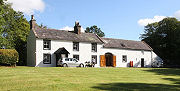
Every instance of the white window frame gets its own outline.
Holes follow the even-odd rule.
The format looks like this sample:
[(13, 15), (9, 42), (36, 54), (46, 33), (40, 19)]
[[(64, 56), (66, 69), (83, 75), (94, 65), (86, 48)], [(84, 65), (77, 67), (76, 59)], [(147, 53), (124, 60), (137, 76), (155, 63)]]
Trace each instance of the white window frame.
[(79, 51), (79, 42), (73, 42), (73, 51)]
[(91, 51), (93, 52), (97, 52), (97, 43), (91, 43)]
[(92, 55), (91, 58), (92, 61), (93, 59), (94, 57), (95, 59), (95, 64), (97, 64), (97, 55)]
[[(75, 54), (74, 56), (73, 54), (73, 58), (77, 59), (78, 61), (80, 56)], [(76, 58), (76, 56), (77, 56), (77, 57)]]
[[(122, 62), (125, 63), (127, 62), (127, 55), (122, 55)], [(125, 57), (125, 58), (124, 59), (124, 57)]]
[[(43, 55), (43, 64), (51, 64), (51, 54), (45, 53)], [(49, 58), (46, 59), (49, 61), (45, 61), (46, 57), (47, 57), (49, 56)], [(47, 55), (48, 55), (48, 56), (47, 56)]]
[[(51, 50), (51, 40), (43, 40), (43, 49), (46, 50)], [(49, 47), (50, 48), (47, 47), (48, 45)], [(46, 46), (46, 47), (45, 48), (45, 46)]]

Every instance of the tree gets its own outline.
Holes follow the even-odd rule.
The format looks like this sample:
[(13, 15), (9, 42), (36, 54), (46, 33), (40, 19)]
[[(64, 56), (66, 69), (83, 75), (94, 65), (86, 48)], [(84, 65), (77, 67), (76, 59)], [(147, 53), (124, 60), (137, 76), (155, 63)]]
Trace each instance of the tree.
[(140, 38), (148, 44), (153, 48), (155, 53), (157, 54), (163, 59), (166, 66), (171, 65), (180, 65), (179, 54), (180, 56), (180, 25), (180, 21), (179, 21), (175, 18), (166, 18), (162, 20), (162, 21), (150, 24), (146, 26), (145, 27), (144, 35), (143, 33)]
[(10, 4), (4, 3), (3, 4), (3, 0), (1, 0), (0, 3), (1, 4), (0, 7), (0, 48), (12, 49), (16, 49), (18, 51), (19, 55), (19, 63), (17, 64), (24, 65), (26, 61), (26, 44), (27, 36), (30, 30), (30, 26), (28, 21), (24, 18), (24, 16), (22, 12), (17, 12), (12, 9)]
[(48, 27), (45, 25), (44, 25), (42, 23), (39, 25), (37, 25), (41, 28), (47, 29)]
[(94, 26), (88, 27), (86, 28), (85, 32), (88, 33), (94, 33), (101, 37), (104, 37), (105, 36), (104, 32), (102, 32), (100, 28), (98, 28), (95, 24)]

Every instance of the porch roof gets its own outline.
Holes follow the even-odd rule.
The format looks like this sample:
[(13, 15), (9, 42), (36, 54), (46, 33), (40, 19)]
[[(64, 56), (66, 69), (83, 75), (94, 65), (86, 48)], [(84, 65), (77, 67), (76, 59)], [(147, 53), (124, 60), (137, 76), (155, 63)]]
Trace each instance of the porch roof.
[(56, 52), (55, 50), (54, 54), (71, 54), (63, 47), (61, 48), (59, 48)]

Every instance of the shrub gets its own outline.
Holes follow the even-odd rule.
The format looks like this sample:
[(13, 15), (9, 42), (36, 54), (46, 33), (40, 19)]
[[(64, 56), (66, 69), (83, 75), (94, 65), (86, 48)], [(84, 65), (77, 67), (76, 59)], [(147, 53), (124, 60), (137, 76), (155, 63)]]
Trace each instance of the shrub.
[(17, 61), (18, 63), (19, 57), (18, 52), (14, 49), (0, 49), (0, 65), (3, 65), (1, 64), (5, 65), (16, 66)]

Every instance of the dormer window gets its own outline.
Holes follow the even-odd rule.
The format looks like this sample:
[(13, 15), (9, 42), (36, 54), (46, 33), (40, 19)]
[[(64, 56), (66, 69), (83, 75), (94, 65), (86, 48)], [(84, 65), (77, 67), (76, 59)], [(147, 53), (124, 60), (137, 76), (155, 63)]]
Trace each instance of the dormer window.
[(125, 46), (122, 42), (121, 45), (122, 47), (126, 47)]
[(79, 42), (73, 42), (73, 51), (79, 51)]
[(51, 48), (51, 40), (43, 40), (43, 49), (46, 50), (50, 50)]
[(97, 52), (97, 43), (92, 43), (92, 52)]

